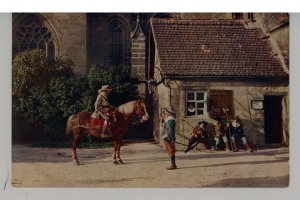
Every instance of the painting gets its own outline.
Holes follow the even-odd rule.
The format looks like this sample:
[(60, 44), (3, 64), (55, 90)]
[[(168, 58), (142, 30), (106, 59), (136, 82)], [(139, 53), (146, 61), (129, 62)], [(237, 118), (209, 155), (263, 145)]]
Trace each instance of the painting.
[[(289, 186), (290, 175), (289, 164), (290, 153), (289, 142), (289, 13), (283, 13), (140, 13), (136, 12), (128, 13), (99, 12), (87, 13), (65, 13), (37, 12), (37, 13), (12, 13), (12, 60), (11, 64), (12, 84), (12, 154), (11, 185), (16, 188), (58, 187), (89, 188), (195, 188), (284, 188)], [(281, 98), (270, 98), (270, 103), (278, 108), (266, 119), (263, 97), (267, 94)], [(281, 122), (277, 132), (270, 134), (264, 125), (273, 126), (272, 121)], [(248, 106), (250, 97), (257, 97)], [(267, 143), (274, 137), (276, 142)]]

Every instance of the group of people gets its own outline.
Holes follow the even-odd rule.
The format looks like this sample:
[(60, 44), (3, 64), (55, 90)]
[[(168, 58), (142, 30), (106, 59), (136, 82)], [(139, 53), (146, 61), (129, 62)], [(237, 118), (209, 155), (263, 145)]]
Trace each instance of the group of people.
[[(219, 149), (219, 147), (222, 140), (225, 145), (225, 150), (230, 152), (230, 145), (233, 152), (238, 151), (237, 141), (240, 140), (242, 141), (248, 151), (252, 151), (244, 135), (244, 131), (241, 122), (238, 117), (235, 117), (234, 120), (229, 123), (224, 123), (220, 118), (216, 118), (216, 122), (214, 125), (214, 129), (212, 137), (206, 129), (208, 123), (205, 121), (198, 122), (198, 126), (194, 127), (185, 152), (186, 153), (192, 149), (200, 143), (204, 144), (205, 148)], [(175, 140), (176, 142), (175, 133), (175, 125), (176, 121), (175, 119), (176, 115), (171, 107), (163, 108), (162, 115), (162, 133), (161, 138), (165, 144), (166, 150), (170, 158), (171, 164), (167, 169), (170, 170), (177, 168), (175, 160)], [(98, 90), (98, 95), (95, 104), (95, 110), (91, 117), (97, 119), (101, 117), (105, 120), (104, 124), (103, 131), (107, 131), (108, 127), (109, 120), (108, 113), (116, 109), (108, 103), (107, 96), (112, 90), (111, 86), (103, 85), (101, 89)]]
[[(205, 148), (208, 149), (216, 150), (220, 149), (221, 140), (224, 143), (226, 151), (230, 151), (230, 146), (233, 152), (238, 151), (238, 140), (242, 141), (247, 151), (252, 151), (248, 142), (244, 134), (243, 127), (239, 118), (235, 117), (231, 122), (225, 123), (222, 121), (220, 117), (216, 117), (216, 122), (213, 127), (213, 131), (211, 136), (206, 129), (208, 123), (204, 121), (199, 122), (197, 126), (193, 128), (193, 132), (189, 140), (188, 146), (185, 150), (185, 154), (192, 149), (200, 143), (204, 144)], [(229, 143), (230, 140), (230, 144)]]
[[(211, 137), (206, 128), (208, 123), (205, 121), (198, 122), (198, 126), (194, 127), (185, 152), (186, 153), (192, 149), (200, 143), (204, 144), (205, 148), (218, 149), (222, 140), (224, 144), (226, 151), (230, 151), (231, 148), (233, 152), (238, 152), (238, 140), (242, 141), (247, 151), (252, 151), (248, 142), (244, 134), (243, 127), (239, 118), (235, 117), (231, 122), (225, 123), (218, 117), (213, 127), (213, 133)], [(163, 109), (162, 116), (162, 129), (161, 138), (165, 144), (166, 150), (171, 160), (171, 165), (166, 170), (178, 169), (175, 162), (175, 140), (176, 142), (175, 133), (175, 118), (176, 114), (169, 106), (168, 108)]]

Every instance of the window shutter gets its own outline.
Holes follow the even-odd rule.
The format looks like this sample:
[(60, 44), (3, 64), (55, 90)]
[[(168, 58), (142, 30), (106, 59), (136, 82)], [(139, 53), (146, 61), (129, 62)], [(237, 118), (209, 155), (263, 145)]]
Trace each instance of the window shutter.
[(210, 90), (209, 95), (209, 103), (208, 110), (209, 108), (210, 117), (215, 118), (215, 117), (219, 117), (223, 118), (227, 116), (226, 115), (223, 110), (223, 108), (228, 108), (229, 110), (229, 114), (232, 116), (234, 112), (233, 107), (233, 91), (229, 90)]

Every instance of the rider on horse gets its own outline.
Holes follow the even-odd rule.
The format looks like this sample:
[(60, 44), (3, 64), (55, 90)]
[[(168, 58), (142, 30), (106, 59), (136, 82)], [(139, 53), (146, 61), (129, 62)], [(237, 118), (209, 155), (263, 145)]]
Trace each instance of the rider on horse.
[(98, 95), (95, 104), (95, 110), (91, 117), (97, 119), (99, 119), (100, 115), (105, 121), (104, 122), (103, 129), (103, 133), (105, 133), (108, 127), (108, 120), (109, 118), (108, 113), (116, 109), (111, 105), (109, 103), (107, 98), (108, 94), (112, 91), (112, 88), (108, 85), (103, 85), (101, 89), (98, 90)]

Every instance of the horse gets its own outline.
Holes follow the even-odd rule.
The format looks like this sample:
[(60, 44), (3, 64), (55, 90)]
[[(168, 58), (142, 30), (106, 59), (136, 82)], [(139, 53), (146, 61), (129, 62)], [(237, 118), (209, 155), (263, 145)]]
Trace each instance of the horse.
[[(143, 100), (134, 100), (118, 106), (113, 112), (109, 113), (109, 122), (107, 126), (110, 131), (113, 142), (113, 154), (112, 156), (114, 165), (124, 164), (120, 156), (121, 140), (133, 116), (140, 118), (140, 122), (147, 121), (149, 117), (145, 104)], [(93, 127), (93, 123), (94, 119), (92, 118), (90, 113), (86, 112), (79, 112), (72, 115), (68, 118), (66, 128), (66, 133), (67, 135), (72, 132), (74, 136), (72, 143), (72, 153), (73, 163), (79, 165), (80, 163), (78, 159), (76, 150), (79, 139), (84, 136), (89, 135), (98, 138), (102, 138), (103, 136), (98, 128)]]

